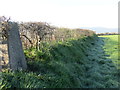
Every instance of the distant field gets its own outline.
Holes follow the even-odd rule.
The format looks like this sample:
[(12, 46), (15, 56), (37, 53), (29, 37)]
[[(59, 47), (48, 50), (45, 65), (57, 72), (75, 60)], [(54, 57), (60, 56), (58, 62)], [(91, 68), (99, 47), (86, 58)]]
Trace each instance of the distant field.
[(104, 48), (106, 52), (107, 55), (110, 55), (108, 58), (112, 59), (113, 62), (117, 68), (118, 69), (120, 69), (120, 53), (119, 55), (120, 51), (120, 40), (119, 42), (118, 37), (120, 37), (120, 36), (116, 35), (106, 35), (104, 36), (100, 36), (98, 37), (103, 37), (104, 39), (105, 44)]

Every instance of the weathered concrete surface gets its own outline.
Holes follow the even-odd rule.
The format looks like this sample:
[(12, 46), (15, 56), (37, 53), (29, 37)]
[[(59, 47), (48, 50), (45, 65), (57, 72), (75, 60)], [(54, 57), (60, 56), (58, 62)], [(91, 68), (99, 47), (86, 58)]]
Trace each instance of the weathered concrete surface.
[(15, 70), (22, 70), (20, 69), (24, 70), (27, 69), (27, 66), (24, 53), (21, 40), (20, 37), (19, 31), (19, 27), (17, 23), (13, 22), (9, 23), (11, 24), (11, 29), (7, 31), (8, 35), (8, 39), (7, 37), (8, 43), (8, 49), (9, 59), (10, 69)]

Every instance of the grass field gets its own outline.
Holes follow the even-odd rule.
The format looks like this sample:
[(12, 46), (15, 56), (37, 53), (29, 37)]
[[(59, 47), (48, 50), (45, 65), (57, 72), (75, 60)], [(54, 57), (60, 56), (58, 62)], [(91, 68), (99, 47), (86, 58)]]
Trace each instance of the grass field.
[[(120, 69), (120, 41), (118, 40), (118, 37), (120, 37), (120, 36), (117, 35), (105, 35), (105, 36), (100, 36), (100, 37), (104, 38), (104, 42), (105, 42), (104, 49), (106, 51), (106, 53), (109, 57), (108, 58), (112, 59), (113, 62), (117, 69)], [(110, 55), (110, 56), (109, 56)]]

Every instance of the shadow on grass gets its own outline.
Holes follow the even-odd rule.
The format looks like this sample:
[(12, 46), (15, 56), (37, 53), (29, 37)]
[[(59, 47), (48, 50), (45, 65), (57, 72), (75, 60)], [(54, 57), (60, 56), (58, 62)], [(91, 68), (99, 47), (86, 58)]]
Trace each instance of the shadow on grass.
[[(47, 77), (51, 77), (47, 83), (51, 84), (48, 86), (50, 87), (73, 87), (78, 88), (76, 87), (89, 88), (104, 88), (109, 87), (107, 88), (114, 87), (118, 87), (118, 74), (116, 71), (116, 69), (113, 64), (111, 59), (108, 59), (109, 55), (106, 54), (103, 47), (105, 44), (104, 40), (105, 38), (92, 37), (88, 37), (86, 38), (75, 40), (71, 40), (64, 42), (60, 42), (57, 44), (53, 46), (48, 49), (47, 53), (44, 53), (41, 59), (33, 61), (28, 63), (29, 70), (34, 72), (37, 74), (46, 75)], [(39, 55), (40, 54), (36, 55), (39, 56)], [(47, 59), (46, 57), (47, 55)]]

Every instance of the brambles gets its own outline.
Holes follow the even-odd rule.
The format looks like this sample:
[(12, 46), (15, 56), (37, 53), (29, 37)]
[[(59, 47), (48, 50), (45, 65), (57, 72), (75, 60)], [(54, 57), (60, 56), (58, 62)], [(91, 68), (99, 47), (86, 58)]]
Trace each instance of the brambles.
[(47, 38), (50, 38), (53, 32), (54, 31), (54, 27), (50, 26), (48, 23), (44, 22), (26, 22), (28, 23), (23, 23), (19, 24), (20, 29), (20, 33), (23, 44), (27, 49), (29, 46), (33, 46), (31, 47), (36, 46), (36, 47), (39, 51), (40, 46), (39, 48), (40, 43), (44, 38), (45, 40), (45, 38), (48, 34), (50, 37)]
[(91, 36), (95, 34), (96, 33), (90, 30), (81, 29), (77, 29), (61, 28), (51, 26), (47, 23), (43, 22), (28, 22), (26, 23), (22, 23), (19, 25), (20, 29), (21, 39), (23, 44), (25, 48), (33, 47), (36, 46), (36, 47), (39, 51), (40, 46), (39, 48), (41, 42), (43, 41), (47, 42), (51, 42), (55, 43), (53, 42), (63, 41), (67, 40), (71, 38), (71, 39), (73, 38), (74, 39), (81, 38), (85, 36)]
[[(74, 29), (64, 28), (60, 28), (52, 26), (45, 22), (27, 22), (25, 23), (20, 23), (18, 24), (19, 26), (20, 35), (24, 48), (29, 49), (27, 48), (36, 47), (39, 51), (40, 46), (39, 48), (41, 42), (44, 41), (49, 42), (54, 41), (52, 42), (60, 41), (64, 41), (71, 38), (80, 38), (86, 36), (90, 36), (96, 33), (90, 30), (80, 29)], [(10, 26), (8, 23), (9, 19), (6, 19), (4, 16), (3, 18), (2, 16), (1, 21), (5, 20), (3, 21), (7, 24), (4, 24), (4, 28), (1, 28), (4, 34), (3, 33), (4, 37), (8, 38), (7, 37), (7, 33), (6, 30), (9, 30)]]
[(2, 16), (1, 18), (0, 16), (0, 33), (2, 34), (2, 38), (6, 40), (8, 38), (8, 34), (7, 30), (10, 30), (11, 27), (9, 22), (10, 18), (8, 20), (6, 17)]

